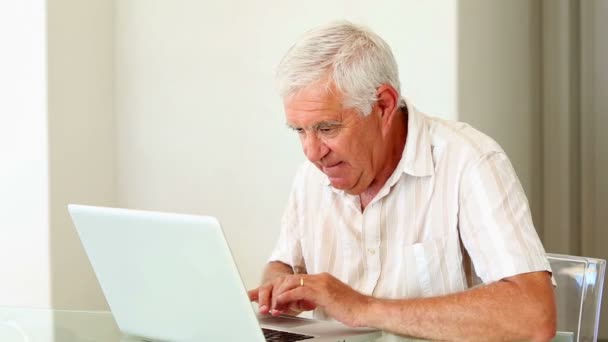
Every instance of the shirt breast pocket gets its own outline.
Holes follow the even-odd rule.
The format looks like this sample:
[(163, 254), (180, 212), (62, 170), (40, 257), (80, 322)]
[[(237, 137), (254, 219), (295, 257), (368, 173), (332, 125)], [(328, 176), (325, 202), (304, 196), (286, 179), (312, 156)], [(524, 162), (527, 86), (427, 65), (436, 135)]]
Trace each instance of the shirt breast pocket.
[(438, 296), (456, 292), (466, 289), (466, 281), (463, 268), (462, 259), (462, 255), (458, 240), (454, 241), (446, 237), (440, 237), (405, 246), (404, 253), (404, 257), (409, 269), (406, 275), (410, 288), (414, 291), (408, 291), (413, 293), (417, 297), (425, 297)]

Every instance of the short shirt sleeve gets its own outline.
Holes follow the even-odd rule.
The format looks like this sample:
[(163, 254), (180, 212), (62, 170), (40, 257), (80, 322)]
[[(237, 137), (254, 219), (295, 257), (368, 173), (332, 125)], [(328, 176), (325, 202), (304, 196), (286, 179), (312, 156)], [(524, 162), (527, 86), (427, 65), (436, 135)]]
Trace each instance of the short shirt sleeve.
[(493, 151), (482, 155), (465, 170), (461, 182), (459, 217), (459, 229), (461, 238), (478, 275), (485, 284), (519, 274), (537, 271), (551, 271), (544, 249), (533, 224), (527, 198), (511, 164), (503, 151)]

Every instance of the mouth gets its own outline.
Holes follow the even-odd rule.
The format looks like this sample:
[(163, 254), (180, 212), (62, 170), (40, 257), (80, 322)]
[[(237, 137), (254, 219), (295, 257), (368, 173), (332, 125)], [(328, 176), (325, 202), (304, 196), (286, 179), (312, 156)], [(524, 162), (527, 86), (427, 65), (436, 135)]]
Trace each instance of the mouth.
[(338, 162), (330, 165), (324, 166), (323, 165), (322, 169), (325, 174), (329, 174), (335, 172), (339, 167), (343, 165), (343, 162), (341, 161)]

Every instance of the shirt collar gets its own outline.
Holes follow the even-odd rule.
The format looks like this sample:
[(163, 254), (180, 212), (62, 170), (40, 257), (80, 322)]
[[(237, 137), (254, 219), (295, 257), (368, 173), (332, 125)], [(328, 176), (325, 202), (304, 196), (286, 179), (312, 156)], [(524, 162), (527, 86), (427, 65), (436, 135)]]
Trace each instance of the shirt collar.
[[(401, 159), (393, 173), (386, 182), (391, 188), (404, 173), (417, 177), (434, 176), (434, 165), (432, 155), (432, 147), (426, 117), (421, 113), (406, 100), (404, 100), (408, 113), (408, 126), (406, 142)], [(323, 183), (328, 186), (332, 186), (326, 175)], [(335, 192), (341, 192), (341, 190), (332, 188)]]
[(405, 148), (402, 156), (403, 168), (403, 172), (417, 177), (434, 176), (434, 165), (432, 153), (432, 147), (428, 124), (426, 116), (418, 111), (415, 107), (406, 102), (408, 113), (408, 128)]

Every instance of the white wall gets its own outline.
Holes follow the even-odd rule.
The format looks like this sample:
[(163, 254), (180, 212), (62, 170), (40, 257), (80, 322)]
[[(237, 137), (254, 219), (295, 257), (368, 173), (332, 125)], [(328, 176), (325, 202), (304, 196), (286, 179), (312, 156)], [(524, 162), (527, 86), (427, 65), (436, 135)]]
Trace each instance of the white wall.
[(220, 2), (131, 0), (116, 2), (116, 101), (118, 157), (118, 198), (120, 206), (215, 215), (221, 219), (247, 286), (258, 284), (262, 267), (276, 239), (281, 215), (296, 167), (303, 159), (296, 137), (285, 127), (281, 103), (274, 90), (273, 75), (280, 58), (301, 33), (317, 25), (336, 19), (347, 18), (367, 24), (385, 38), (393, 48), (400, 65), (405, 92), (421, 109), (449, 118), (456, 118), (456, 21), (456, 1), (384, 1), (372, 3), (363, 1), (325, 1), (289, 2), (277, 0), (258, 2), (233, 0)]
[(49, 254), (49, 204), (47, 151), (48, 147), (46, 125), (47, 121), (46, 64), (46, 21), (44, 0), (0, 1), (0, 199), (0, 305), (48, 306), (51, 299), (49, 284), (50, 269)]
[[(220, 3), (128, 1), (32, 0), (0, 3), (0, 95), (0, 233), (0, 305), (98, 309), (107, 307), (64, 207), (71, 202), (211, 214), (221, 217), (249, 287), (257, 283), (261, 268), (275, 240), (279, 221), (295, 167), (303, 159), (296, 138), (284, 127), (282, 109), (273, 89), (273, 71), (283, 53), (305, 29), (338, 18), (350, 18), (370, 25), (391, 43), (400, 62), (405, 93), (423, 109), (452, 119), (456, 115), (455, 92), (455, 2), (385, 1), (381, 7), (346, 1), (329, 4), (319, 1), (303, 5), (270, 0), (265, 7), (242, 0)], [(416, 12), (409, 20), (403, 20), (404, 14)]]
[(67, 213), (66, 205), (71, 202), (110, 205), (115, 205), (115, 149), (113, 101), (113, 7), (111, 1), (101, 0), (83, 2), (75, 0), (1, 1), (0, 4), (0, 137), (0, 305), (81, 309), (103, 309), (107, 306)]
[(113, 18), (114, 14), (113, 1), (103, 0), (47, 0), (48, 76), (48, 114), (50, 187), (50, 234), (52, 306), (56, 308), (85, 309), (105, 309), (107, 305), (67, 211), (67, 203), (75, 203), (109, 206), (116, 206), (116, 158), (115, 115), (113, 109), (114, 63)]

